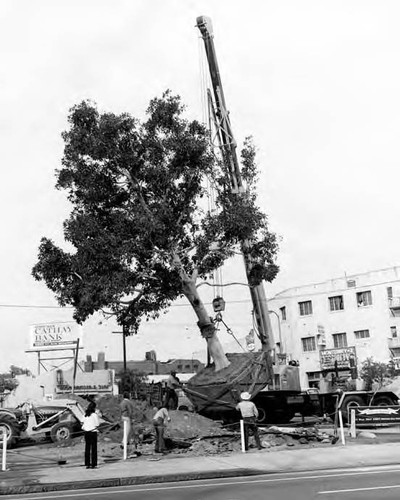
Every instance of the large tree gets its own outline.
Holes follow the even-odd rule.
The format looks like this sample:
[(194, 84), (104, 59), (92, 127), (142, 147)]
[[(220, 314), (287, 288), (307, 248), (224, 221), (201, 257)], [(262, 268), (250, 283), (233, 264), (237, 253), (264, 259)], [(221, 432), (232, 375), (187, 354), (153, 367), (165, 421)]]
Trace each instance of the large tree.
[[(228, 176), (223, 163), (213, 154), (207, 129), (197, 121), (191, 121), (184, 117), (184, 108), (179, 97), (167, 92), (161, 97), (150, 101), (145, 120), (138, 120), (127, 114), (100, 113), (95, 104), (85, 101), (72, 108), (69, 117), (69, 130), (63, 133), (65, 146), (61, 169), (57, 170), (57, 188), (66, 191), (73, 208), (69, 217), (64, 223), (64, 237), (75, 250), (68, 252), (57, 246), (49, 238), (42, 238), (37, 262), (32, 272), (35, 279), (44, 281), (62, 306), (73, 305), (75, 319), (81, 323), (96, 311), (105, 311), (116, 316), (118, 323), (136, 330), (142, 318), (155, 318), (180, 296), (185, 296), (195, 311), (201, 333), (206, 340), (217, 371), (229, 364), (216, 334), (214, 326), (195, 287), (197, 278), (206, 278), (236, 252), (241, 241), (249, 241), (248, 250), (253, 263), (249, 281), (257, 285), (264, 279), (271, 281), (277, 273), (275, 258), (277, 250), (276, 236), (268, 230), (267, 217), (257, 206), (255, 187), (257, 176), (254, 145), (247, 140), (242, 153), (242, 174), (248, 188), (242, 193), (232, 193)], [(211, 213), (204, 210), (205, 179), (216, 189), (215, 201), (217, 209)]]

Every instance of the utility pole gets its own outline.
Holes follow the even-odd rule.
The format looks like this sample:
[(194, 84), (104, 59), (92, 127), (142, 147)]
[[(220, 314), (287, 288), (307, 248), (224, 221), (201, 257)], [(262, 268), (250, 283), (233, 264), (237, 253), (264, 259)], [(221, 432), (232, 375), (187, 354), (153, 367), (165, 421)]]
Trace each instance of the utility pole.
[(111, 333), (116, 334), (122, 334), (123, 354), (123, 369), (125, 373), (127, 371), (126, 358), (126, 337), (130, 335), (130, 330), (128, 325), (124, 323), (122, 326), (122, 331), (114, 331)]

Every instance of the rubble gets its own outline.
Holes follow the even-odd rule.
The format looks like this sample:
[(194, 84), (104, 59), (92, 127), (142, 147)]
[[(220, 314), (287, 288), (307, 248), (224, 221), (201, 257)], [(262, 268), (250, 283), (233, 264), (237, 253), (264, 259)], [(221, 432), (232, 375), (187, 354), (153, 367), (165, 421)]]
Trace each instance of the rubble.
[[(192, 456), (221, 455), (241, 452), (241, 438), (238, 424), (226, 426), (198, 414), (187, 411), (176, 410), (169, 412), (171, 419), (166, 428), (165, 436), (167, 449), (174, 455), (181, 454)], [(276, 449), (314, 446), (316, 442), (325, 445), (332, 443), (331, 436), (317, 427), (297, 428), (272, 426), (268, 428), (260, 428), (260, 437), (266, 452), (271, 452)], [(152, 418), (156, 410), (145, 401), (133, 400), (134, 412), (133, 426), (134, 444), (129, 447), (129, 457), (138, 460), (154, 455), (154, 430), (152, 424)], [(122, 426), (118, 425), (99, 433), (99, 455), (103, 460), (112, 461), (121, 459)], [(121, 400), (121, 396), (104, 396), (97, 399), (97, 406), (103, 416), (119, 425), (121, 417), (119, 404)], [(62, 451), (63, 457), (72, 456), (83, 452), (84, 440), (82, 434), (68, 443), (57, 445), (47, 445)], [(253, 439), (250, 435), (250, 449), (254, 446)], [(87, 401), (79, 399), (83, 406), (87, 406)]]

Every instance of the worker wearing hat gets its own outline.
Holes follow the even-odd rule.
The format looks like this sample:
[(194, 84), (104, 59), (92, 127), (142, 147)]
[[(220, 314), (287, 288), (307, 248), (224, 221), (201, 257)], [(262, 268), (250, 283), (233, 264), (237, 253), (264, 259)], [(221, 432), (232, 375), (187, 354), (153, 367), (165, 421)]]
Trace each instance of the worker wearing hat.
[(262, 449), (263, 447), (261, 443), (256, 422), (258, 416), (258, 412), (257, 408), (254, 403), (250, 401), (251, 399), (251, 394), (247, 392), (242, 392), (240, 395), (241, 401), (237, 404), (236, 409), (241, 412), (241, 415), (244, 422), (244, 434), (245, 448), (246, 452), (248, 449), (249, 431), (252, 431), (258, 449)]

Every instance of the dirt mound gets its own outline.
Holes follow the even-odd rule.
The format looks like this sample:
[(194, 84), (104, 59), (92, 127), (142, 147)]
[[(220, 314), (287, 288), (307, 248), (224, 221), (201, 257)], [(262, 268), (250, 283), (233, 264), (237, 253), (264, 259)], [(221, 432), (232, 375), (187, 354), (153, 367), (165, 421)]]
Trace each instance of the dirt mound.
[(223, 428), (219, 423), (197, 414), (185, 411), (175, 410), (177, 411), (170, 411), (169, 413), (171, 420), (168, 424), (166, 431), (166, 435), (179, 439), (193, 439), (205, 436), (218, 436), (227, 432)]
[[(97, 407), (104, 417), (113, 422), (119, 422), (121, 419), (121, 415), (120, 404), (122, 400), (122, 396), (105, 395), (97, 399)], [(133, 422), (144, 422), (148, 420), (148, 413), (150, 408), (146, 401), (132, 400), (133, 414)]]

